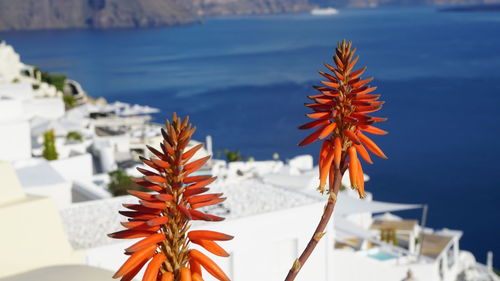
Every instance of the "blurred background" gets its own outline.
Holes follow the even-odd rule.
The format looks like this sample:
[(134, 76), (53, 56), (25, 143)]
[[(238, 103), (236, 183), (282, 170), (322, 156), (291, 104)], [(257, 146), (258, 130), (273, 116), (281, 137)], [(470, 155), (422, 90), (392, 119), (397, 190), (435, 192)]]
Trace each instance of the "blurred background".
[[(308, 134), (296, 128), (307, 121), (305, 104), (321, 78), (317, 70), (325, 71), (324, 63), (331, 63), (337, 42), (343, 39), (352, 41), (360, 57), (358, 65), (368, 67), (365, 76), (376, 78), (372, 83), (387, 104), (374, 116), (389, 117), (379, 127), (390, 132), (387, 136), (373, 138), (390, 158), (386, 160), (375, 159), (374, 165), (363, 165), (370, 179), (366, 187), (376, 200), (428, 205), (427, 226), (432, 227), (444, 226), (464, 231), (460, 247), (472, 252), (478, 261), (485, 262), (487, 250), (500, 255), (499, 203), (500, 199), (500, 146), (495, 142), (500, 136), (500, 0), (254, 0), (242, 1), (220, 0), (149, 0), (74, 0), (14, 1), (0, 0), (0, 38), (16, 50), (24, 63), (35, 66), (44, 71), (63, 74), (79, 82), (85, 91), (94, 98), (102, 97), (109, 102), (137, 103), (157, 108), (161, 111), (152, 115), (154, 122), (161, 123), (175, 111), (182, 116), (188, 115), (198, 128), (195, 137), (203, 140), (207, 134), (213, 138), (213, 151), (232, 150), (257, 160), (268, 160), (274, 157), (285, 161), (299, 154), (312, 154), (316, 163), (319, 144), (298, 148), (297, 143)], [(409, 211), (409, 216), (420, 217), (420, 211)], [(493, 264), (500, 266), (498, 257)]]

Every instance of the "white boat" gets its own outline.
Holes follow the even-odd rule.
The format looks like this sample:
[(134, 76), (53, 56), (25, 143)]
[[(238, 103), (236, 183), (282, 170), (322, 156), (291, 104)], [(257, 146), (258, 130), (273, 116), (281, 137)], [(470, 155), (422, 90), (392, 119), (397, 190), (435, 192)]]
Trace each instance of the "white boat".
[(334, 15), (339, 13), (339, 9), (338, 11), (337, 9), (330, 7), (326, 8), (315, 8), (311, 10), (311, 14), (314, 15), (321, 16)]

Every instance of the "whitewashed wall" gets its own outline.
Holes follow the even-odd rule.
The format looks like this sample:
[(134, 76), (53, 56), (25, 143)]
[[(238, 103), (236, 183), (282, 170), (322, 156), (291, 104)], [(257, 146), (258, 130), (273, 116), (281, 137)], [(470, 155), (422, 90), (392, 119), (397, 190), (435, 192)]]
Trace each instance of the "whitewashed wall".
[(109, 146), (113, 147), (114, 151), (118, 153), (129, 153), (130, 149), (130, 137), (127, 135), (119, 135), (115, 136), (95, 136), (94, 139), (94, 145), (95, 149), (99, 149), (103, 147), (109, 147)]
[[(212, 258), (223, 268), (233, 281), (260, 281), (283, 280), (296, 257), (300, 254), (309, 240), (323, 211), (324, 203), (319, 203), (301, 207), (214, 223), (195, 224), (192, 229), (205, 229), (218, 231), (230, 234), (235, 236), (234, 240), (220, 243), (231, 254), (231, 258), (221, 258), (208, 254)], [(332, 237), (330, 230), (323, 238), (296, 280), (301, 281), (323, 281), (332, 280), (329, 276), (332, 263), (329, 259), (333, 250)], [(86, 260), (87, 264), (113, 270), (117, 270), (127, 257), (123, 253), (123, 249), (135, 242), (130, 240), (113, 244), (86, 250)], [(216, 281), (209, 274), (204, 272), (204, 281)]]
[(30, 99), (23, 102), (24, 110), (28, 118), (35, 117), (35, 116), (40, 117), (47, 119), (56, 119), (64, 116), (65, 110), (65, 106), (62, 98), (56, 97), (54, 98), (46, 98)]
[(244, 172), (253, 172), (257, 174), (265, 174), (270, 172), (275, 172), (279, 170), (284, 164), (280, 161), (266, 161), (250, 162), (237, 161), (235, 162), (231, 162), (227, 164), (228, 174), (237, 174), (237, 170)]
[(30, 127), (28, 121), (24, 120), (21, 101), (16, 100), (0, 99), (0, 132), (2, 132), (2, 136), (0, 139), (0, 160), (4, 160), (11, 161), (31, 158), (31, 148)]
[(99, 186), (89, 181), (79, 181), (77, 180), (73, 182), (73, 191), (79, 194), (79, 195), (87, 200), (97, 200), (106, 198), (110, 198), (112, 197), (111, 193)]
[(25, 100), (32, 99), (33, 97), (33, 92), (32, 85), (28, 83), (22, 82), (24, 83), (14, 83), (0, 84), (0, 96), (3, 97), (8, 97), (14, 99), (21, 100)]
[(27, 159), (31, 157), (31, 148), (30, 129), (28, 121), (21, 121), (13, 122), (15, 121), (7, 123), (0, 123), (0, 132), (2, 132), (2, 136), (0, 138), (0, 160), (12, 161), (19, 160)]
[(51, 161), (49, 163), (65, 180), (70, 181), (91, 181), (92, 179), (93, 168), (92, 161), (92, 156), (88, 153), (83, 154), (75, 156), (68, 158)]
[[(84, 259), (82, 254), (75, 251), (71, 248), (65, 234), (53, 200), (49, 198), (38, 197), (34, 196), (24, 196), (14, 201), (4, 204), (0, 204), (0, 217), (4, 225), (0, 234), (0, 278), (38, 268), (55, 265), (83, 263)], [(15, 186), (2, 186), (2, 188), (15, 188)]]
[[(24, 114), (22, 103), (21, 101), (9, 98), (0, 98), (0, 112), (3, 114), (0, 114), (0, 122), (17, 121), (15, 120), (25, 119)], [(3, 85), (0, 85), (0, 92), (1, 90), (1, 86)], [(1, 92), (0, 93), (0, 97), (2, 97)]]
[(53, 199), (53, 200), (60, 209), (71, 205), (72, 200), (71, 189), (72, 185), (71, 182), (60, 182), (58, 183), (46, 184), (37, 186), (25, 187), (23, 188), (27, 194), (40, 196), (43, 197), (49, 197)]
[[(64, 158), (74, 157), (76, 156), (71, 156), (69, 155), (76, 154), (86, 154), (88, 149), (91, 145), (93, 141), (85, 139), (81, 142), (68, 143), (66, 138), (65, 136), (63, 137), (56, 137), (56, 148), (59, 155), (59, 158)], [(39, 143), (43, 144), (43, 140)], [(44, 138), (41, 135), (40, 138)]]
[(59, 208), (63, 208), (69, 206), (72, 200), (71, 191), (72, 184), (71, 181), (65, 179), (51, 166), (50, 161), (48, 161), (43, 158), (31, 158), (31, 159), (20, 161), (15, 161), (14, 166), (16, 169), (17, 176), (24, 190), (28, 194), (46, 197), (50, 197), (55, 201)]
[(21, 62), (19, 54), (14, 51), (13, 47), (4, 43), (0, 43), (0, 63), (0, 77), (0, 81), (11, 82), (15, 78), (19, 77), (21, 71), (24, 66)]
[(437, 263), (421, 264), (397, 265), (397, 260), (381, 261), (365, 256), (361, 253), (347, 250), (334, 250), (331, 261), (332, 280), (347, 281), (402, 281), (406, 276), (408, 270), (411, 269), (416, 280), (425, 281), (440, 281), (437, 268)]

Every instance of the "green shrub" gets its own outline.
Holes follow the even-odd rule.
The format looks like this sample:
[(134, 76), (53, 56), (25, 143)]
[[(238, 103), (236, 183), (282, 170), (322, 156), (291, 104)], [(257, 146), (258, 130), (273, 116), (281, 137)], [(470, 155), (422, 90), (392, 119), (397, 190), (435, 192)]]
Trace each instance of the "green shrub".
[(70, 109), (75, 107), (77, 106), (77, 102), (74, 96), (70, 94), (64, 94), (63, 96), (63, 100), (66, 109)]
[(43, 145), (44, 148), (42, 154), (44, 158), (50, 161), (58, 159), (58, 155), (55, 144), (55, 137), (54, 130), (48, 130), (50, 131), (46, 131), (43, 135), (44, 140)]
[[(41, 71), (38, 67), (34, 67), (33, 72), (36, 78), (38, 72), (39, 73), (41, 74), (41, 81), (49, 84), (54, 86), (57, 90), (62, 92), (64, 91), (64, 87), (67, 76), (63, 74), (52, 73), (44, 71)], [(30, 72), (28, 70), (24, 70), (23, 72), (22, 70), (22, 75), (26, 76), (30, 76)]]
[(221, 152), (217, 152), (218, 157), (219, 156), (223, 153), (225, 157), (228, 162), (230, 162), (243, 161), (245, 157), (241, 155), (239, 151), (231, 151), (227, 149), (225, 149)]
[(70, 141), (74, 141), (81, 142), (83, 141), (83, 137), (82, 136), (79, 132), (73, 131), (69, 132), (68, 133), (66, 136), (66, 139)]
[(64, 86), (66, 78), (66, 75), (60, 74), (54, 74), (47, 72), (41, 72), (41, 79), (42, 81), (54, 86), (58, 90), (62, 92), (64, 91)]
[(127, 190), (134, 190), (149, 191), (133, 182), (123, 169), (118, 169), (109, 173), (108, 174), (110, 178), (110, 182), (107, 187), (114, 197), (115, 196), (128, 195)]

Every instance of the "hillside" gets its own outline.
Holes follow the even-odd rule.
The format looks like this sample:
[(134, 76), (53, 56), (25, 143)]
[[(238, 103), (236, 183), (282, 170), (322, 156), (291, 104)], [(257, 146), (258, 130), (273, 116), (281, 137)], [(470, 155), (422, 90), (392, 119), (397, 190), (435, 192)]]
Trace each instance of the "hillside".
[(71, 28), (102, 28), (168, 26), (196, 22), (202, 16), (246, 14), (264, 14), (303, 11), (309, 9), (308, 0), (0, 0), (0, 30), (50, 29)]
[(187, 23), (194, 21), (196, 16), (184, 5), (179, 4), (183, 1), (169, 0), (0, 0), (0, 30), (70, 28), (80, 28), (89, 27), (96, 28), (119, 27), (133, 27), (148, 26), (171, 25)]
[(62, 29), (67, 28), (114, 28), (168, 26), (191, 23), (201, 21), (203, 17), (226, 15), (267, 14), (307, 11), (313, 6), (328, 6), (344, 8), (391, 6), (440, 5), (484, 4), (500, 3), (500, 0), (0, 0), (0, 30)]
[(195, 1), (194, 5), (200, 15), (210, 16), (223, 15), (237, 15), (260, 14), (270, 14), (305, 11), (311, 8), (307, 0), (193, 0)]

